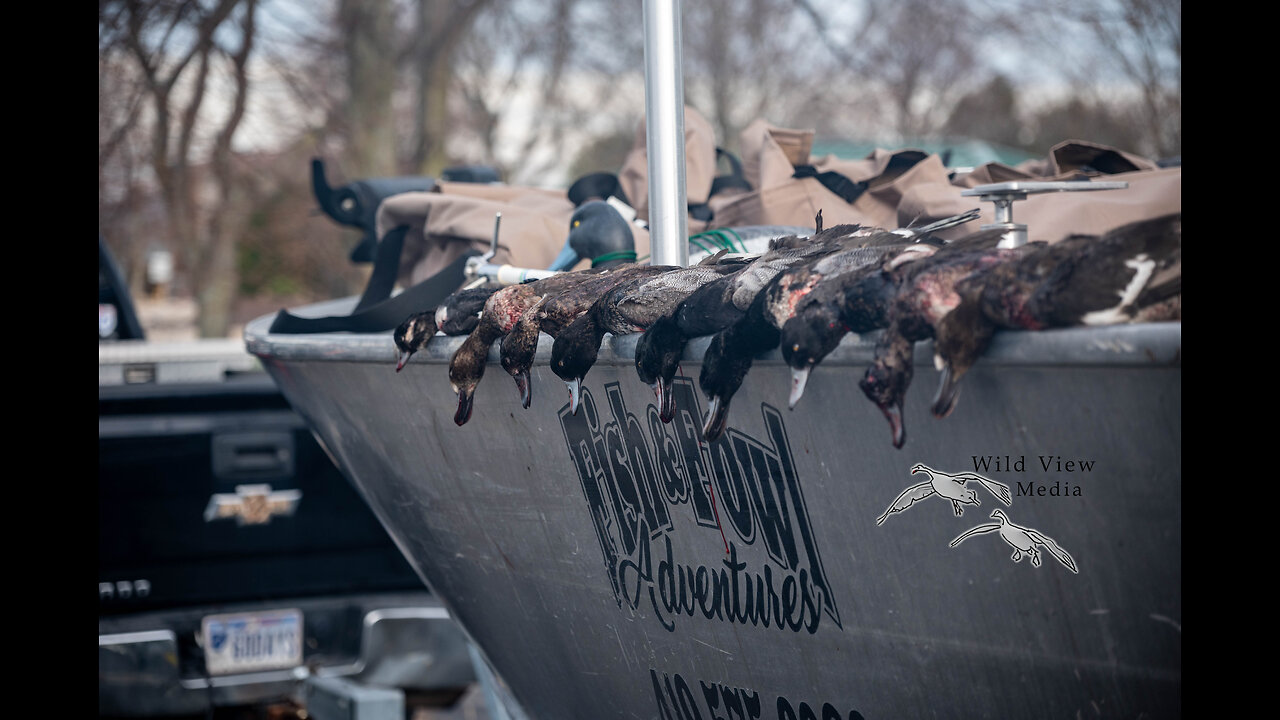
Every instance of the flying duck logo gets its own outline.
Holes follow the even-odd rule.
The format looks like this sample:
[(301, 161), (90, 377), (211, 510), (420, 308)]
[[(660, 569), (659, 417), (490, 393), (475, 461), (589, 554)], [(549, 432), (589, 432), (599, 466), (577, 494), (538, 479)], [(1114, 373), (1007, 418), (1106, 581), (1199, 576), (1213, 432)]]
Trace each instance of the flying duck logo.
[(997, 519), (997, 523), (984, 524), (973, 528), (962, 534), (949, 543), (948, 547), (953, 548), (969, 537), (979, 534), (998, 532), (1001, 539), (1015, 549), (1010, 559), (1019, 563), (1024, 555), (1029, 557), (1031, 565), (1037, 568), (1041, 566), (1041, 555), (1037, 546), (1043, 546), (1049, 554), (1074, 573), (1079, 573), (1075, 560), (1051, 538), (1034, 529), (1017, 525), (1011, 522), (1002, 510), (996, 508), (990, 517)]
[[(627, 409), (619, 383), (605, 384), (602, 408), (584, 387), (579, 414), (571, 415), (567, 405), (558, 412), (569, 452), (577, 469), (616, 601), (635, 610), (646, 597), (659, 624), (673, 632), (679, 615), (815, 633), (824, 615), (841, 628), (840, 616), (823, 568), (781, 414), (766, 403), (761, 408), (767, 436), (765, 443), (732, 428), (714, 443), (706, 443), (700, 430), (701, 411), (690, 379), (678, 376), (672, 387), (678, 414), (668, 426), (661, 423), (656, 406), (648, 405), (641, 419)], [(701, 549), (721, 546), (712, 490), (727, 541), (727, 555), (718, 550), (691, 561), (683, 556), (690, 551), (689, 527), (715, 538), (715, 544), (695, 543)]]
[[(917, 502), (935, 495), (951, 503), (955, 517), (963, 516), (963, 505), (981, 505), (977, 492), (966, 485), (971, 482), (984, 488), (1007, 506), (1012, 506), (1012, 495), (1008, 486), (973, 472), (949, 473), (936, 470), (918, 462), (911, 469), (911, 475), (926, 474), (928, 480), (904, 489), (876, 521), (877, 526), (882, 525), (889, 516), (906, 511)], [(1003, 510), (996, 508), (990, 516), (999, 522), (980, 525), (963, 533), (948, 544), (951, 549), (973, 535), (995, 532), (1014, 549), (1011, 559), (1017, 563), (1025, 556), (1029, 558), (1031, 565), (1038, 568), (1042, 565), (1039, 547), (1044, 547), (1049, 554), (1074, 573), (1079, 573), (1075, 560), (1051, 538), (1035, 529), (1017, 525), (1011, 522)]]
[(909, 508), (916, 502), (935, 495), (952, 503), (955, 516), (959, 517), (963, 515), (962, 505), (981, 505), (976, 492), (966, 487), (967, 482), (972, 481), (988, 490), (1007, 506), (1011, 506), (1012, 496), (1008, 486), (975, 473), (968, 472), (956, 474), (948, 474), (918, 463), (911, 468), (912, 476), (923, 473), (928, 476), (928, 480), (909, 487), (901, 493), (884, 513), (875, 522), (879, 526), (892, 514), (903, 512)]

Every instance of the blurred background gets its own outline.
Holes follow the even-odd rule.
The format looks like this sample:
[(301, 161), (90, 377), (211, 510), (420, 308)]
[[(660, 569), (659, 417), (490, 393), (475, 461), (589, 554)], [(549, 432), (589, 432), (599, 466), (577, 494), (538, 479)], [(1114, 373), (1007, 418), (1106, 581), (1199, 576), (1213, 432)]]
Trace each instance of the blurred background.
[[(585, 172), (618, 170), (643, 116), (644, 90), (641, 2), (609, 0), (134, 0), (99, 2), (99, 227), (136, 300), (151, 339), (238, 336), (244, 321), (283, 307), (360, 292), (369, 269), (346, 258), (358, 235), (319, 215), (309, 186), (308, 161), (323, 156), (335, 184), (370, 176), (433, 175), (449, 165), (491, 164), (507, 183), (562, 189)], [(1158, 159), (1180, 156), (1180, 1), (1166, 0), (693, 0), (684, 3), (683, 29), (686, 100), (713, 122), (721, 145), (737, 153), (738, 132), (757, 116), (781, 126), (816, 129), (815, 155), (863, 156), (875, 147), (953, 151), (953, 166), (1041, 157), (1067, 137), (1090, 140)]]

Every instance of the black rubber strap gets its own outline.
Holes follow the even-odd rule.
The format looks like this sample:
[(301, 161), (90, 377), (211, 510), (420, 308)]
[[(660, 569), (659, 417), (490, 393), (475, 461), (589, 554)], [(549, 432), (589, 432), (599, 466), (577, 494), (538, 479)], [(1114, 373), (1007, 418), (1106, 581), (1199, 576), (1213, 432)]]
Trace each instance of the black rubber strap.
[(864, 181), (855, 183), (845, 176), (834, 171), (818, 172), (813, 165), (796, 165), (793, 177), (798, 178), (814, 177), (827, 189), (851, 204), (857, 200), (867, 189), (868, 183)]
[[(465, 266), (468, 258), (479, 253), (472, 249), (433, 276), (413, 286), (393, 298), (388, 297), (399, 267), (399, 253), (392, 254), (393, 231), (388, 233), (379, 247), (373, 275), (360, 302), (351, 315), (305, 318), (292, 315), (286, 310), (280, 310), (268, 332), (288, 334), (332, 332), (380, 332), (393, 329), (411, 315), (433, 308), (459, 288), (465, 280)], [(400, 231), (396, 245), (403, 246), (404, 233), (402, 228), (396, 228)]]
[[(730, 167), (730, 174), (716, 176), (713, 180), (708, 198), (713, 197), (718, 193), (731, 188), (737, 188), (749, 192), (753, 189), (750, 184), (745, 178), (741, 162), (731, 153), (722, 148), (716, 147), (717, 161), (722, 157), (726, 159)], [(709, 203), (688, 203), (687, 208), (690, 216), (697, 220), (704, 222), (709, 222), (715, 217)]]
[(400, 260), (408, 226), (399, 226), (386, 233), (381, 242), (377, 244), (374, 256), (374, 267), (364, 292), (353, 313), (359, 312), (374, 304), (388, 299), (394, 287), (398, 273)]
[(738, 188), (749, 192), (753, 189), (746, 179), (741, 162), (734, 154), (717, 146), (716, 150), (717, 162), (721, 158), (725, 159), (730, 167), (730, 174), (716, 176), (713, 180), (709, 196), (711, 197), (724, 190), (731, 188)]

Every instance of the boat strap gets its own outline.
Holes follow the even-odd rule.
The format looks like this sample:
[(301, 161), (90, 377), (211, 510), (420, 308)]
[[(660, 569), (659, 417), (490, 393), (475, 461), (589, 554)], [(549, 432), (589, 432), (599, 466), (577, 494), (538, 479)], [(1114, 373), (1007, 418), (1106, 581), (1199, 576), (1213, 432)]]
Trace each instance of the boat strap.
[[(713, 179), (708, 196), (708, 200), (723, 191), (734, 189), (745, 192), (750, 192), (752, 187), (745, 177), (742, 165), (739, 159), (730, 152), (720, 147), (715, 147), (717, 162), (722, 158), (728, 162), (730, 169), (729, 174), (719, 175)], [(689, 216), (699, 221), (708, 223), (714, 218), (714, 213), (708, 202), (698, 203), (689, 202), (688, 207)]]
[(853, 182), (843, 174), (833, 171), (818, 172), (812, 164), (795, 165), (794, 178), (801, 178), (814, 177), (828, 190), (840, 197), (851, 205), (865, 192), (869, 185), (867, 181)]
[(387, 331), (393, 329), (410, 316), (436, 307), (464, 283), (467, 258), (480, 254), (472, 249), (431, 277), (411, 287), (394, 297), (390, 295), (398, 275), (401, 255), (408, 227), (401, 226), (388, 231), (377, 247), (373, 270), (365, 290), (351, 315), (308, 318), (296, 316), (283, 309), (279, 311), (270, 328), (271, 333), (294, 334), (329, 332), (349, 332), (366, 333)]

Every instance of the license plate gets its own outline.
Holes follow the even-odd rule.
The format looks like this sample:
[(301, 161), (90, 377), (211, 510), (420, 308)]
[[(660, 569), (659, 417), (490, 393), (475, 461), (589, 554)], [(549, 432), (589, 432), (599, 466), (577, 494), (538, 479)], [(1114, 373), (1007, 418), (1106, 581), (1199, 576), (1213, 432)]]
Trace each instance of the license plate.
[(214, 675), (294, 667), (302, 664), (302, 614), (298, 609), (254, 613), (205, 616), (202, 622), (202, 637), (208, 674)]

